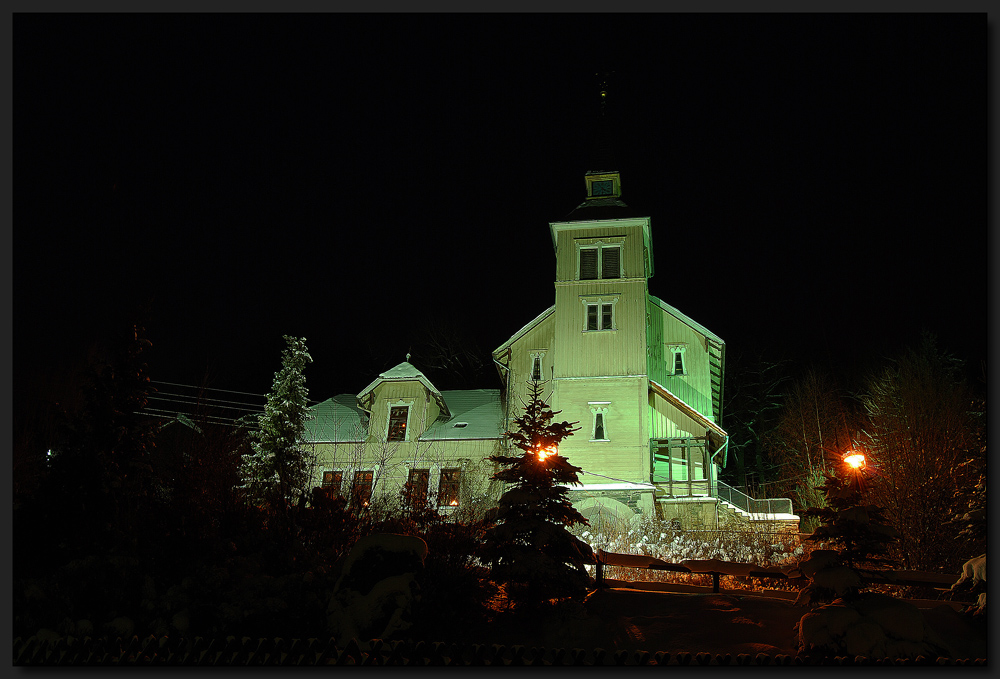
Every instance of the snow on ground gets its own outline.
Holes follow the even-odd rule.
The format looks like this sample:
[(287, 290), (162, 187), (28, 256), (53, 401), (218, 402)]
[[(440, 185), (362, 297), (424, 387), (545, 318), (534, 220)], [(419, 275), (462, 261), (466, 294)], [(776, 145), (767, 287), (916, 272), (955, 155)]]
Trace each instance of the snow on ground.
[[(723, 654), (758, 653), (795, 655), (799, 653), (799, 640), (796, 625), (811, 609), (793, 604), (794, 593), (776, 591), (754, 592), (723, 590), (716, 594), (703, 587), (664, 583), (633, 583), (611, 580), (607, 588), (592, 592), (577, 615), (550, 627), (537, 638), (518, 639), (515, 633), (503, 642), (559, 648), (603, 648), (607, 650), (636, 650)], [(923, 618), (923, 625), (896, 617), (893, 624), (926, 629), (951, 658), (986, 658), (987, 645), (984, 634), (951, 607), (941, 602), (915, 602)], [(870, 657), (876, 657), (873, 643)]]

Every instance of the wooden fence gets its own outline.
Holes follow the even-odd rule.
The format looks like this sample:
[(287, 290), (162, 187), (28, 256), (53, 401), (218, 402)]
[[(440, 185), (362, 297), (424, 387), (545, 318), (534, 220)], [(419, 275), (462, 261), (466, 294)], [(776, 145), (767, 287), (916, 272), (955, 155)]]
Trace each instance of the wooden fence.
[[(711, 574), (713, 579), (713, 592), (718, 594), (720, 575), (733, 575), (739, 577), (770, 578), (794, 581), (801, 579), (805, 585), (805, 580), (796, 567), (784, 569), (776, 567), (764, 568), (751, 564), (734, 564), (713, 560), (688, 560), (689, 565), (670, 563), (651, 556), (620, 554), (597, 549), (595, 554), (597, 562), (595, 579), (598, 587), (606, 586), (604, 567), (609, 566), (666, 571), (695, 574)], [(944, 574), (904, 570), (879, 570), (857, 569), (864, 581), (871, 583), (930, 587), (940, 590), (947, 590), (959, 579), (959, 575)]]

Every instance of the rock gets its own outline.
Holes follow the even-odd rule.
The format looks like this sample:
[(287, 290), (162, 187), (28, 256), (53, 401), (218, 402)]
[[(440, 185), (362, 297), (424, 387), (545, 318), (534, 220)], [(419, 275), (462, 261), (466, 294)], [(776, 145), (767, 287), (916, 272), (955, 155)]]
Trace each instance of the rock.
[(366, 640), (374, 638), (388, 638), (412, 625), (408, 619), (413, 602), (419, 598), (419, 586), (415, 579), (422, 570), (427, 551), (427, 544), (421, 538), (391, 534), (376, 534), (360, 539), (335, 568), (339, 574), (327, 610), (328, 631), (340, 644), (351, 638)]

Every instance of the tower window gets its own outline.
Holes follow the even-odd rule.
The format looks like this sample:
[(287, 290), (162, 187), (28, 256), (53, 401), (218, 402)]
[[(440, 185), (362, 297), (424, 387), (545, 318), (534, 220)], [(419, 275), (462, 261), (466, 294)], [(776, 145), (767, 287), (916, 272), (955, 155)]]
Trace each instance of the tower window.
[(389, 423), (387, 437), (387, 441), (406, 441), (406, 430), (409, 406), (393, 406), (390, 408)]
[(594, 439), (601, 440), (606, 439), (604, 425), (604, 413), (596, 413), (595, 417), (594, 434)]
[(621, 277), (621, 248), (618, 244), (611, 246), (596, 246), (580, 248), (579, 271), (579, 280), (608, 279), (616, 279)]
[(600, 303), (598, 304), (590, 303), (586, 305), (586, 327), (587, 331), (608, 330), (614, 329), (614, 305), (610, 303)]
[(593, 418), (593, 424), (591, 441), (606, 441), (610, 440), (608, 434), (606, 417), (610, 407), (610, 402), (589, 402), (590, 408)]

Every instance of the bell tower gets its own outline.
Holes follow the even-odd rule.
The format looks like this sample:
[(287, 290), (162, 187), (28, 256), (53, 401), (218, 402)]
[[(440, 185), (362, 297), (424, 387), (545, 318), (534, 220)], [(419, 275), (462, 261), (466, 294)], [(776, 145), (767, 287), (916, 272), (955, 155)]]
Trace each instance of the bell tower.
[(618, 480), (640, 483), (649, 481), (649, 440), (646, 421), (647, 395), (646, 309), (647, 281), (652, 274), (650, 218), (634, 211), (623, 201), (621, 175), (612, 163), (612, 121), (608, 113), (607, 71), (599, 75), (600, 95), (591, 168), (584, 175), (585, 199), (561, 221), (549, 223), (556, 259), (554, 328), (555, 361), (552, 376), (552, 404), (568, 421), (578, 421), (581, 430), (561, 444), (566, 456), (585, 469), (601, 469)]

